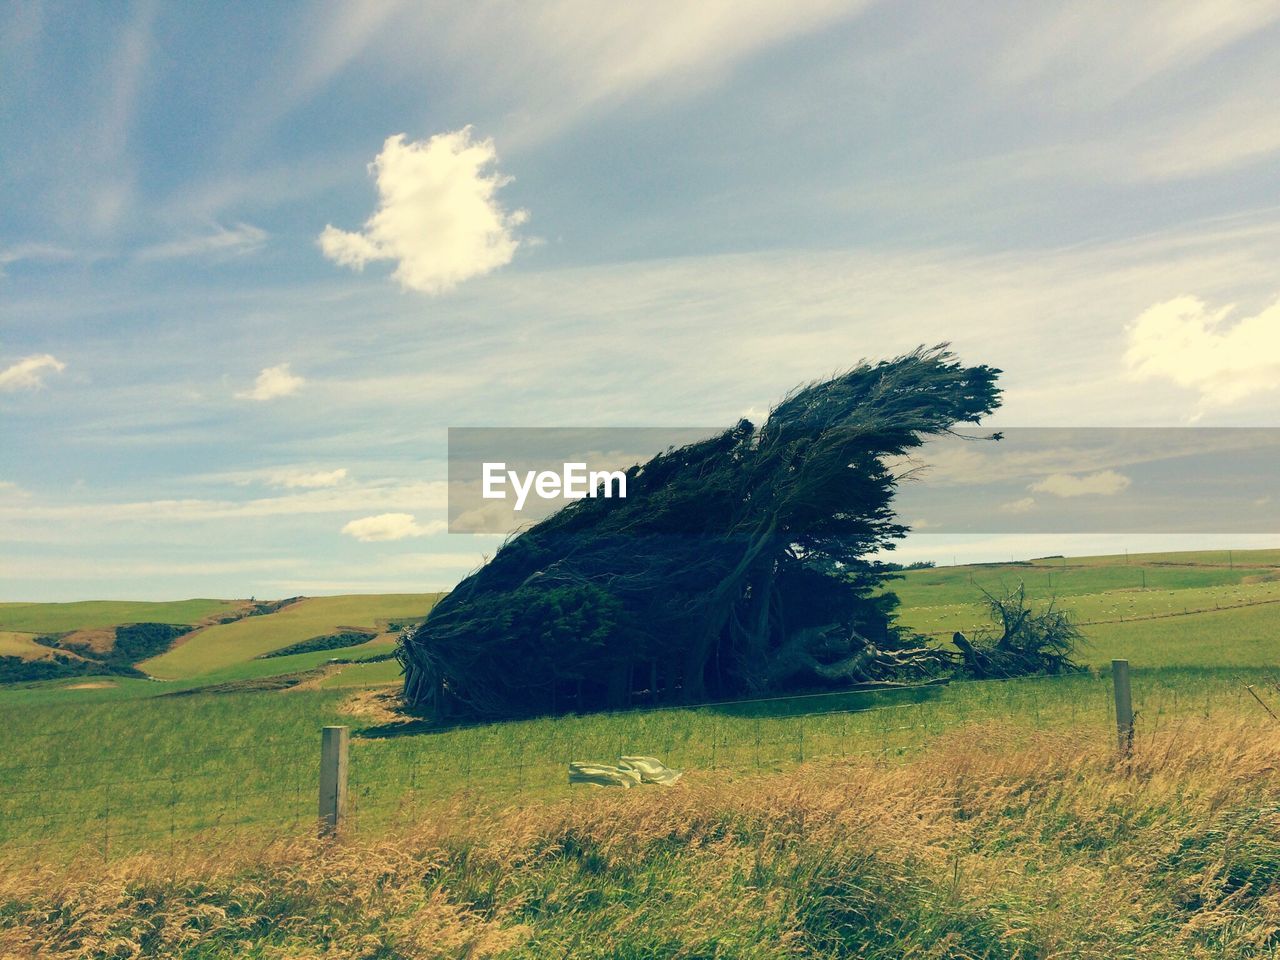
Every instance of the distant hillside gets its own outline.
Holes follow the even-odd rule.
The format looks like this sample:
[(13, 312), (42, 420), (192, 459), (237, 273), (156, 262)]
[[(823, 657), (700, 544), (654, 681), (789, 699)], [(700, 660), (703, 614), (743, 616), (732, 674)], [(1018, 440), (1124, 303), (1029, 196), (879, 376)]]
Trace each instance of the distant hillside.
[[(267, 616), (246, 618), (193, 633), (168, 652), (139, 665), (150, 675), (168, 679), (184, 679), (222, 671), (256, 660), (265, 654), (320, 637), (345, 632), (372, 632), (376, 637), (368, 643), (342, 651), (349, 654), (379, 643), (389, 649), (396, 635), (406, 622), (421, 621), (439, 597), (434, 594), (405, 594), (401, 595), (354, 595), (303, 599)], [(335, 655), (321, 649), (319, 662)], [(293, 657), (280, 657), (277, 662), (285, 662)]]
[[(172, 679), (188, 682), (208, 677), (210, 683), (260, 678), (304, 671), (335, 660), (374, 664), (389, 659), (399, 631), (422, 620), (438, 597), (433, 594), (413, 595), (362, 595), (265, 601), (200, 599), (165, 603), (108, 601), (42, 604), (32, 603), (0, 603), (0, 684), (99, 676)], [(385, 666), (369, 674), (380, 679), (391, 674)]]
[(43, 634), (112, 628), (120, 624), (148, 622), (191, 625), (213, 621), (222, 616), (235, 616), (253, 603), (244, 600), (193, 599), (167, 602), (109, 601), (84, 601), (61, 603), (33, 603), (11, 602), (0, 603), (0, 630), (19, 631), (27, 633)]

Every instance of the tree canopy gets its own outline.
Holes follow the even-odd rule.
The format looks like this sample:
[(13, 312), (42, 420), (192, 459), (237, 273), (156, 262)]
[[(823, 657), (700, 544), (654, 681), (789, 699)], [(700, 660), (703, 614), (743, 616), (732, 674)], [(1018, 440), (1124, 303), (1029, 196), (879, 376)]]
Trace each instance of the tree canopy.
[(872, 558), (907, 532), (890, 509), (898, 482), (895, 460), (960, 424), (978, 424), (999, 405), (998, 369), (962, 365), (943, 345), (886, 361), (859, 364), (845, 373), (801, 387), (782, 400), (759, 428), (745, 419), (714, 437), (660, 454), (627, 471), (627, 497), (580, 499), (505, 543), (492, 560), (459, 584), (399, 646), (407, 702), (442, 717), (501, 717), (625, 706), (634, 702), (670, 703), (932, 675), (948, 657), (902, 632), (893, 619), (896, 597), (880, 588), (892, 571)]

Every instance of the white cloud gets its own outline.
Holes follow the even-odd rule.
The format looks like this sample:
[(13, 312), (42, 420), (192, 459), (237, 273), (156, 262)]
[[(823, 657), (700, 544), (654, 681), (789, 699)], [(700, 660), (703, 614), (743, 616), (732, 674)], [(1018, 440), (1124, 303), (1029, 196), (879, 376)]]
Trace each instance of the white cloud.
[(435, 521), (425, 524), (416, 523), (414, 515), (406, 513), (387, 513), (354, 520), (344, 525), (341, 532), (363, 542), (377, 542), (398, 540), (410, 537), (420, 537), (442, 532), (447, 528), (443, 521)]
[(264, 368), (258, 376), (252, 389), (236, 393), (236, 398), (250, 400), (263, 401), (293, 394), (306, 382), (304, 378), (290, 373), (290, 363), (284, 363), (273, 367)]
[(4, 276), (4, 269), (7, 265), (27, 261), (66, 261), (74, 258), (75, 254), (66, 248), (50, 244), (34, 243), (27, 243), (0, 249), (0, 276)]
[(373, 508), (443, 511), (448, 504), (447, 485), (444, 481), (420, 481), (410, 482), (384, 481), (375, 483), (353, 484), (244, 501), (194, 499), (69, 503), (27, 503), (10, 508), (0, 503), (0, 519), (35, 524), (45, 521), (61, 521), (76, 524), (121, 522), (125, 523), (186, 522), (220, 521), (235, 518), (260, 518), (344, 513)]
[(0, 577), (15, 580), (104, 580), (114, 578), (134, 578), (176, 576), (206, 577), (227, 574), (243, 574), (264, 571), (296, 571), (304, 561), (300, 558), (254, 558), (222, 560), (202, 560), (190, 562), (171, 560), (160, 561), (112, 560), (99, 557), (90, 558), (63, 556), (54, 558), (0, 557)]
[(270, 474), (270, 482), (274, 485), (289, 488), (297, 488), (310, 489), (335, 486), (346, 479), (348, 472), (346, 468), (340, 468), (335, 470), (310, 472), (294, 471), (280, 471)]
[(60, 372), (65, 369), (65, 364), (49, 354), (26, 356), (0, 372), (0, 391), (11, 392), (27, 389), (39, 389), (44, 385), (43, 376), (47, 371)]
[(31, 496), (14, 482), (10, 481), (0, 481), (0, 501), (9, 500), (15, 500)]
[(1116, 6), (1101, 0), (1085, 0), (1056, 9), (1026, 8), (1026, 16), (1008, 17), (1011, 29), (993, 45), (987, 68), (998, 94), (1010, 89), (1060, 110), (1081, 110), (1096, 113), (1100, 107), (1118, 100), (1167, 73), (1187, 70), (1241, 39), (1269, 27), (1280, 15), (1277, 5), (1246, 0), (1220, 0), (1212, 4), (1147, 5), (1137, 4)]
[(237, 223), (231, 229), (215, 224), (211, 233), (190, 236), (144, 248), (137, 254), (140, 260), (168, 260), (219, 254), (226, 255), (235, 255), (247, 253), (260, 248), (266, 241), (268, 234), (258, 227), (245, 223)]
[(323, 254), (336, 263), (360, 270), (370, 261), (393, 260), (398, 263), (393, 275), (402, 287), (434, 295), (449, 291), (467, 279), (487, 273), (510, 262), (520, 242), (513, 230), (527, 218), (525, 210), (505, 211), (495, 194), (508, 181), (494, 169), (497, 158), (492, 140), (472, 141), (470, 126), (458, 131), (436, 135), (425, 141), (407, 142), (403, 134), (389, 137), (369, 170), (375, 176), (379, 195), (379, 207), (360, 232), (347, 232), (328, 224), (318, 239)]
[(1113, 470), (1104, 470), (1091, 474), (1077, 475), (1062, 473), (1053, 474), (1029, 486), (1030, 491), (1066, 498), (1085, 496), (1109, 496), (1121, 493), (1131, 485), (1130, 478)]
[(1005, 512), (1017, 514), (1027, 513), (1035, 507), (1036, 501), (1032, 497), (1027, 497), (1005, 503), (1001, 505), (1000, 509)]
[(872, 4), (866, 0), (803, 0), (782, 4), (767, 0), (702, 0), (696, 4), (675, 0), (652, 0), (648, 3), (603, 5), (585, 0), (558, 0), (514, 9), (499, 19), (481, 4), (462, 16), (456, 27), (489, 40), (484, 63), (458, 65), (471, 72), (481, 65), (486, 75), (475, 78), (486, 89), (498, 80), (503, 90), (519, 84), (528, 113), (543, 130), (553, 130), (583, 111), (646, 93), (669, 98), (686, 97), (709, 86), (724, 82), (740, 64), (767, 49), (855, 17)]
[(255, 137), (312, 97), (342, 71), (370, 67), (396, 76), (408, 87), (423, 87), (442, 68), (486, 116), (501, 116), (510, 136), (544, 141), (598, 106), (606, 107), (649, 93), (668, 99), (686, 99), (727, 80), (738, 66), (765, 51), (851, 19), (871, 5), (871, 0), (793, 0), (782, 5), (774, 0), (651, 0), (645, 3), (602, 4), (586, 0), (548, 0), (535, 4), (426, 4), (403, 0), (381, 0), (375, 3), (332, 4), (308, 21), (307, 39), (293, 59), (281, 50), (278, 75), (251, 105), (244, 135)]
[(1255, 394), (1274, 390), (1280, 383), (1280, 299), (1257, 314), (1228, 325), (1226, 320), (1234, 308), (1230, 305), (1213, 312), (1198, 298), (1186, 296), (1156, 304), (1143, 312), (1129, 329), (1126, 359), (1133, 380), (1165, 379), (1199, 392), (1202, 406), (1226, 406)]

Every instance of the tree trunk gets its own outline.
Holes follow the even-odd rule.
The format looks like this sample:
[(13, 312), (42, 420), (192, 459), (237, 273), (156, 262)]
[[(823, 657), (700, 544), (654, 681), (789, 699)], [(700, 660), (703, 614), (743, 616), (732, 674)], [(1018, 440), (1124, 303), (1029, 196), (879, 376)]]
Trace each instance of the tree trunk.
[(628, 705), (631, 683), (632, 667), (629, 662), (623, 661), (613, 664), (609, 671), (607, 685), (607, 707), (614, 710), (623, 709)]

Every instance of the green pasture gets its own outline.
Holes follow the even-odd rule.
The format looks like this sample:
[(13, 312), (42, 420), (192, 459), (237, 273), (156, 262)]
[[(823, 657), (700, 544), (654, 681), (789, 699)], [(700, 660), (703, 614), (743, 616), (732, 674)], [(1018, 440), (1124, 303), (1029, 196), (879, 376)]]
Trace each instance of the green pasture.
[[(352, 725), (351, 794), (357, 829), (370, 830), (412, 815), (426, 804), (504, 805), (576, 797), (588, 803), (594, 788), (567, 785), (566, 764), (572, 760), (611, 761), (622, 755), (652, 755), (695, 774), (734, 778), (757, 775), (795, 764), (863, 754), (891, 762), (960, 727), (992, 723), (1033, 731), (1071, 726), (1086, 736), (1111, 737), (1110, 684), (1105, 674), (969, 683), (899, 692), (776, 699), (740, 704), (529, 720), (440, 731), (392, 727), (344, 709), (349, 689), (92, 699), (86, 690), (79, 701), (3, 705), (0, 718), (6, 730), (5, 791), (0, 796), (0, 857), (104, 856), (185, 842), (197, 834), (266, 837), (313, 829), (320, 726), (336, 723)], [(1257, 710), (1241, 680), (1265, 685), (1270, 669), (1151, 669), (1138, 666), (1133, 677), (1140, 734), (1190, 716)]]
[(361, 663), (342, 666), (320, 681), (319, 686), (325, 689), (373, 687), (398, 683), (402, 675), (399, 664), (395, 659), (366, 663)]
[[(1135, 557), (1103, 563), (1067, 561), (911, 572), (898, 583), (904, 621), (919, 629), (972, 625), (979, 612), (978, 587), (999, 576), (1041, 598), (1049, 596), (1048, 572), (1066, 586), (1058, 601), (1090, 624), (1081, 657), (1091, 672), (1073, 677), (954, 684), (888, 693), (836, 695), (523, 721), (436, 731), (422, 724), (388, 726), (386, 714), (353, 712), (352, 694), (397, 682), (395, 660), (334, 665), (333, 658), (363, 660), (392, 650), (387, 633), (357, 647), (256, 660), (264, 652), (345, 627), (381, 630), (399, 618), (422, 617), (434, 598), (417, 596), (319, 598), (204, 631), (146, 666), (170, 681), (127, 678), (21, 685), (0, 690), (0, 719), (5, 749), (0, 768), (0, 856), (65, 858), (77, 849), (98, 855), (179, 844), (201, 834), (270, 836), (312, 829), (320, 726), (337, 723), (353, 727), (351, 786), (357, 829), (371, 831), (432, 804), (504, 805), (560, 797), (589, 799), (593, 788), (567, 786), (564, 766), (571, 760), (609, 761), (624, 754), (654, 755), (697, 776), (751, 777), (791, 764), (865, 753), (890, 762), (964, 726), (977, 738), (986, 722), (1033, 732), (1069, 724), (1084, 736), (1113, 736), (1108, 663), (1115, 656), (1132, 661), (1139, 736), (1190, 715), (1244, 715), (1273, 723), (1246, 687), (1280, 710), (1280, 588), (1262, 557), (1248, 555), (1249, 566), (1193, 565), (1194, 554), (1150, 565), (1147, 590), (1131, 584)], [(294, 690), (270, 689), (282, 673), (306, 680)]]
[(909, 571), (889, 584), (888, 589), (898, 595), (905, 609), (971, 603), (980, 598), (982, 589), (995, 594), (1024, 582), (1029, 595), (1041, 600), (1051, 597), (1066, 598), (1104, 593), (1143, 590), (1179, 591), (1198, 588), (1205, 589), (1280, 581), (1280, 566), (1268, 566), (1257, 560), (1247, 566), (1226, 567), (1146, 562), (1135, 556), (1126, 560), (1113, 557), (1108, 565), (1094, 562), (1080, 563), (1075, 560), (962, 566)]
[(87, 629), (102, 629), (129, 623), (161, 623), (187, 625), (236, 613), (246, 605), (245, 601), (210, 599), (192, 599), (183, 601), (161, 602), (110, 601), (86, 601), (61, 603), (0, 602), (0, 630), (47, 634)]
[[(1202, 567), (1215, 566), (1228, 567), (1245, 565), (1280, 567), (1280, 549), (1253, 549), (1247, 550), (1187, 551), (1179, 552), (1136, 553), (1124, 555), (1104, 555), (1067, 558), (1067, 564), (1074, 566), (1109, 566), (1143, 564), (1157, 564), (1171, 566), (1193, 566)], [(1036, 565), (1060, 565), (1064, 562), (1062, 557), (1048, 557), (1028, 561)]]
[[(139, 664), (140, 669), (158, 678), (169, 679), (216, 676), (224, 678), (239, 667), (247, 667), (247, 675), (267, 675), (288, 672), (289, 661), (300, 662), (293, 657), (276, 658), (261, 668), (253, 664), (254, 658), (294, 643), (347, 629), (385, 631), (390, 623), (402, 619), (424, 617), (436, 599), (437, 595), (406, 594), (402, 595), (355, 595), (311, 598), (292, 603), (267, 616), (251, 617), (203, 630), (161, 655)], [(339, 655), (348, 656), (359, 647), (342, 650), (295, 655), (319, 664)]]
[[(1280, 603), (1280, 579), (1266, 582), (1190, 588), (1178, 590), (1161, 588), (1112, 590), (1098, 593), (1066, 595), (1053, 598), (1059, 608), (1069, 611), (1078, 622), (1088, 629), (1112, 621), (1142, 619), (1169, 619), (1230, 608), (1252, 606), (1263, 607)], [(956, 630), (967, 632), (988, 623), (985, 606), (978, 598), (969, 602), (937, 606), (919, 605), (900, 609), (900, 619), (904, 625), (924, 633), (947, 634)], [(1047, 603), (1052, 596), (1034, 589), (1028, 582), (1028, 594), (1039, 604)]]

